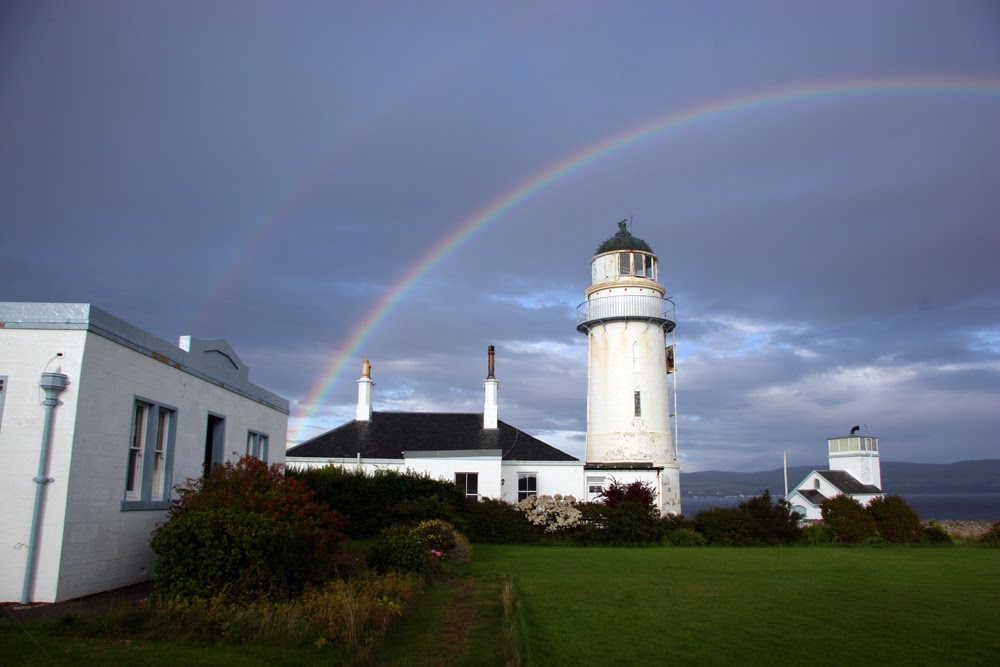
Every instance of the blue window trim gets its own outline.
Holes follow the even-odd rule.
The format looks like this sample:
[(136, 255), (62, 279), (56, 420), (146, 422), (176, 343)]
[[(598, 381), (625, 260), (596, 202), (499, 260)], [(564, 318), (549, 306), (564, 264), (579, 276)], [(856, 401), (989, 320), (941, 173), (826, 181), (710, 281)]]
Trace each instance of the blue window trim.
[[(170, 507), (172, 492), (172, 476), (178, 417), (178, 408), (136, 395), (130, 407), (132, 416), (132, 426), (134, 426), (136, 404), (144, 404), (147, 408), (147, 412), (140, 487), (138, 498), (126, 498), (121, 501), (120, 511), (150, 510), (164, 510)], [(155, 439), (161, 410), (169, 413), (169, 428), (165, 445), (164, 462), (163, 498), (158, 500), (151, 498), (153, 475), (153, 462), (155, 458)], [(126, 455), (126, 480), (128, 475), (128, 459)]]

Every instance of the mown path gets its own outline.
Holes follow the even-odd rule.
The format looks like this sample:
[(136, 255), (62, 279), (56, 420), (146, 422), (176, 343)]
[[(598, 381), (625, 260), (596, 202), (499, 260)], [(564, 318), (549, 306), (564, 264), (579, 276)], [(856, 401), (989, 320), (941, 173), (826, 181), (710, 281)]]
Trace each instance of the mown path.
[(380, 665), (433, 667), (446, 666), (487, 666), (504, 665), (503, 611), (501, 595), (501, 579), (494, 576), (472, 576), (460, 571), (439, 578), (431, 584), (407, 612), (405, 617), (396, 621), (390, 629), (375, 662)]

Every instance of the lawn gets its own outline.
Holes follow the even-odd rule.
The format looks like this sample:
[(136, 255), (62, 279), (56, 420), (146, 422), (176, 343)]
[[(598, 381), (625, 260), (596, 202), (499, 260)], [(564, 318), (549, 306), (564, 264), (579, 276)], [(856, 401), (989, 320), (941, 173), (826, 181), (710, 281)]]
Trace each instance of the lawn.
[(530, 663), (544, 665), (784, 663), (845, 664), (996, 664), (1000, 651), (1000, 551), (969, 548), (587, 548), (557, 548), (479, 545), (469, 573), (487, 579), (510, 573), (520, 592)]

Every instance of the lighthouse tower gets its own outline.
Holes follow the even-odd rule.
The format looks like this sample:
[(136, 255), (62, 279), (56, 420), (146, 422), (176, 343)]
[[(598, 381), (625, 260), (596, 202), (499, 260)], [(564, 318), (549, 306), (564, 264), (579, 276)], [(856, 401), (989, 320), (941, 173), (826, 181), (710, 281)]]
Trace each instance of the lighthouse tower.
[(659, 281), (659, 262), (649, 245), (629, 232), (623, 220), (616, 234), (599, 246), (592, 260), (592, 284), (586, 291), (586, 299), (577, 309), (577, 329), (588, 336), (588, 411), (586, 453), (587, 488), (592, 497), (613, 479), (624, 484), (638, 480), (650, 482), (658, 491), (657, 504), (663, 514), (680, 512), (679, 466), (675, 438), (675, 393), (672, 335), (675, 326), (674, 305), (665, 295), (665, 288)]

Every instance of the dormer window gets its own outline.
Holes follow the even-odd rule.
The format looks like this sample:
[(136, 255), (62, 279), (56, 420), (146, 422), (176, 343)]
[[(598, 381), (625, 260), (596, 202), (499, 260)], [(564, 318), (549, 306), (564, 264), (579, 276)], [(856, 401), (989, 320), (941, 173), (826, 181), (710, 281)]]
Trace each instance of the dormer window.
[(814, 479), (814, 488), (817, 490), (821, 489), (820, 488), (820, 481), (817, 477), (817, 479)]

